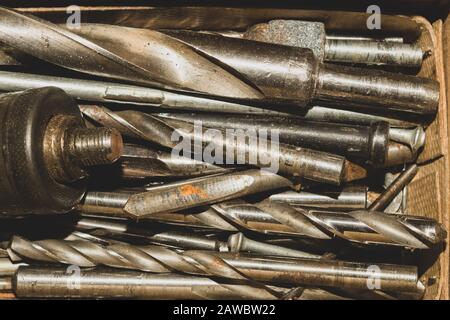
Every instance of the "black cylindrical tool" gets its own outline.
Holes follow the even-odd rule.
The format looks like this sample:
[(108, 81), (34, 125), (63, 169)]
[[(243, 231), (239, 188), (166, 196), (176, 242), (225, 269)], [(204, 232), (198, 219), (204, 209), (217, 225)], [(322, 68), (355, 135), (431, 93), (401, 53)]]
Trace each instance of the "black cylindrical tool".
[(384, 165), (386, 158), (387, 148), (389, 140), (389, 125), (385, 122), (373, 123), (369, 126), (344, 125), (340, 124), (313, 122), (291, 117), (275, 116), (245, 115), (223, 115), (196, 113), (166, 113), (159, 116), (193, 122), (200, 120), (203, 126), (212, 128), (242, 130), (265, 130), (273, 132), (276, 130), (279, 135), (279, 141), (286, 144), (339, 154), (344, 156), (361, 158), (366, 159), (371, 163), (378, 165)]
[(70, 210), (80, 201), (85, 191), (86, 167), (115, 161), (120, 155), (122, 148), (122, 140), (120, 134), (114, 129), (101, 128), (87, 129), (85, 125), (78, 107), (72, 98), (60, 89), (50, 87), (0, 95), (0, 215), (16, 215), (62, 213)]

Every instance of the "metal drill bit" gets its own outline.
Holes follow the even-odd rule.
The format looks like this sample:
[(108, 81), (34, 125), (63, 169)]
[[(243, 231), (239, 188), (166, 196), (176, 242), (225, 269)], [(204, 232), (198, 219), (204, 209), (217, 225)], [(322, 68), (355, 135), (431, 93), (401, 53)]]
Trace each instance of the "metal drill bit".
[(227, 243), (220, 241), (215, 238), (196, 234), (176, 231), (156, 232), (151, 232), (147, 228), (137, 225), (133, 226), (126, 222), (122, 221), (112, 221), (103, 219), (81, 218), (76, 224), (76, 228), (92, 234), (103, 236), (126, 236), (138, 239), (144, 239), (152, 243), (167, 245), (177, 248), (185, 249), (208, 250), (222, 252), (247, 252), (271, 256), (314, 258), (321, 258), (321, 256), (298, 250), (291, 249), (254, 240), (245, 237), (241, 232), (230, 236)]
[(366, 186), (354, 185), (344, 185), (343, 187), (338, 189), (334, 188), (311, 188), (303, 190), (299, 192), (292, 190), (285, 191), (280, 193), (273, 194), (269, 196), (270, 201), (284, 203), (294, 207), (305, 207), (332, 210), (347, 210), (366, 209), (370, 204), (370, 198), (373, 196)]
[[(162, 222), (183, 226), (206, 228), (236, 232), (242, 230), (250, 230), (266, 234), (285, 235), (293, 237), (307, 237), (317, 239), (329, 239), (334, 237), (357, 243), (390, 245), (426, 249), (445, 240), (447, 233), (443, 226), (433, 219), (418, 216), (406, 215), (393, 215), (361, 210), (354, 214), (342, 212), (307, 210), (299, 208), (294, 208), (285, 204), (272, 202), (268, 199), (256, 204), (252, 204), (238, 199), (213, 205), (208, 209), (199, 213), (185, 212), (155, 214), (146, 217)], [(96, 192), (98, 193), (88, 193), (79, 209), (85, 213), (93, 213), (106, 216), (115, 215), (124, 217), (128, 216), (123, 209), (128, 197), (121, 194)]]
[(20, 266), (24, 266), (28, 264), (22, 263), (15, 263), (11, 261), (8, 257), (1, 257), (0, 260), (0, 277), (10, 276), (15, 273)]
[(313, 258), (318, 259), (322, 257), (320, 255), (312, 254), (302, 251), (288, 248), (280, 246), (257, 241), (245, 237), (243, 233), (238, 233), (231, 235), (228, 239), (228, 246), (231, 252), (247, 252), (260, 254), (266, 256), (282, 257), (301, 258)]
[(425, 116), (417, 117), (405, 117), (405, 114), (394, 114), (393, 112), (385, 113), (379, 112), (382, 110), (374, 110), (369, 108), (359, 111), (341, 110), (329, 107), (321, 106), (312, 106), (301, 114), (305, 120), (338, 123), (361, 125), (369, 125), (374, 122), (388, 122), (391, 127), (408, 128), (414, 127), (420, 124), (429, 123), (433, 120), (433, 117), (423, 117)]
[(377, 264), (377, 270), (371, 270), (370, 264), (365, 264), (331, 260), (311, 259), (298, 258), (294, 259), (282, 258), (268, 258), (239, 254), (221, 253), (202, 251), (192, 251), (178, 252), (157, 246), (136, 246), (124, 244), (116, 244), (104, 246), (85, 241), (43, 240), (31, 242), (16, 236), (10, 242), (9, 252), (13, 260), (19, 260), (23, 258), (46, 262), (72, 264), (82, 267), (90, 267), (100, 265), (158, 273), (164, 273), (174, 271), (196, 275), (211, 276), (242, 280), (248, 280), (251, 285), (253, 280), (269, 283), (296, 285), (305, 285), (362, 289), (367, 289), (367, 281), (376, 278), (382, 290), (403, 291), (413, 291), (417, 289), (418, 276), (416, 267), (412, 266)]
[[(259, 296), (254, 295), (250, 297), (242, 294), (243, 285), (237, 283), (225, 285), (216, 279), (178, 274), (155, 274), (125, 270), (114, 270), (102, 268), (83, 269), (80, 275), (75, 277), (64, 268), (58, 267), (21, 267), (13, 278), (13, 292), (20, 298), (93, 298), (97, 299), (106, 298), (149, 299), (187, 299), (191, 300), (218, 299), (274, 299), (273, 295), (266, 293)], [(293, 297), (297, 300), (334, 299), (340, 300), (347, 298), (322, 289), (304, 288)], [(277, 287), (271, 287), (282, 295), (288, 295), (291, 289)]]
[(134, 144), (125, 144), (122, 155), (116, 163), (121, 167), (120, 177), (126, 179), (133, 179), (153, 177), (184, 177), (197, 176), (229, 172), (231, 169), (225, 168), (208, 163), (185, 157), (173, 157), (170, 153), (155, 149)]
[[(343, 157), (331, 154), (304, 148), (296, 148), (268, 140), (267, 136), (259, 137), (257, 133), (231, 134), (218, 131), (210, 132), (207, 128), (203, 129), (188, 122), (169, 119), (163, 119), (136, 111), (128, 111), (112, 112), (104, 107), (92, 106), (82, 106), (81, 109), (85, 116), (105, 126), (117, 129), (124, 135), (142, 139), (170, 148), (176, 148), (176, 156), (182, 151), (186, 152), (192, 157), (203, 159), (204, 154), (209, 150), (219, 150), (213, 160), (222, 164), (238, 162), (244, 164), (251, 164), (271, 170), (276, 169), (282, 174), (333, 184), (339, 184), (343, 181), (350, 181), (362, 178), (366, 175), (366, 170), (358, 165), (345, 160)], [(190, 150), (178, 150), (182, 142), (189, 142)], [(182, 138), (181, 142), (177, 141)]]
[(245, 196), (260, 192), (277, 189), (291, 186), (290, 182), (286, 179), (273, 173), (254, 169), (245, 171), (206, 177), (174, 184), (169, 184), (159, 187), (152, 188), (148, 191), (131, 195), (127, 201), (123, 209), (129, 216), (137, 219), (154, 214), (164, 212), (170, 212), (218, 202), (231, 199)]
[(405, 186), (411, 182), (414, 177), (415, 177), (419, 170), (418, 166), (416, 164), (412, 164), (407, 167), (386, 189), (369, 207), (368, 209), (372, 211), (383, 211)]
[(166, 113), (157, 115), (161, 117), (192, 122), (201, 121), (202, 125), (206, 127), (222, 129), (247, 130), (265, 130), (269, 132), (276, 131), (279, 135), (280, 142), (300, 147), (302, 147), (339, 154), (345, 156), (361, 158), (368, 160), (372, 163), (379, 164), (384, 164), (387, 151), (387, 146), (390, 135), (389, 125), (385, 122), (374, 123), (369, 126), (358, 126), (342, 125), (330, 123), (323, 123), (307, 121), (291, 117), (273, 117), (249, 115), (228, 115), (206, 114), (197, 113), (193, 114), (179, 113)]
[[(70, 31), (63, 26), (59, 26), (30, 15), (25, 15), (0, 6), (0, 38), (3, 43), (30, 55), (65, 68), (89, 74), (94, 75), (161, 87), (190, 90), (232, 97), (249, 98), (256, 98), (261, 97), (260, 93), (218, 65), (210, 61), (188, 46), (157, 31), (106, 25), (95, 25), (83, 24), (78, 28)], [(207, 81), (197, 81), (201, 78)]]
[(377, 41), (370, 39), (361, 40), (357, 38), (348, 37), (344, 39), (335, 37), (331, 38), (326, 36), (324, 23), (319, 22), (292, 20), (273, 20), (268, 22), (255, 25), (248, 29), (242, 36), (246, 39), (299, 47), (311, 49), (320, 60), (353, 63), (401, 66), (419, 68), (422, 62), (423, 53), (420, 47), (416, 44), (410, 44), (397, 42)]
[(286, 100), (291, 100), (300, 105), (308, 105), (314, 100), (329, 103), (333, 103), (332, 107), (347, 106), (358, 108), (370, 106), (379, 109), (399, 111), (421, 114), (436, 114), (439, 100), (439, 85), (436, 81), (424, 78), (387, 72), (379, 70), (366, 69), (320, 63), (311, 50), (302, 48), (279, 45), (190, 31), (170, 31), (163, 32), (194, 47), (198, 50), (227, 65), (239, 72), (261, 90), (267, 98)]
[(424, 146), (426, 137), (425, 132), (422, 126), (418, 126), (412, 129), (398, 128), (390, 128), (389, 133), (389, 137), (391, 140), (405, 144), (409, 146), (414, 154), (415, 154)]
[(268, 113), (277, 114), (276, 111), (226, 101), (216, 100), (210, 97), (206, 98), (185, 93), (177, 93), (169, 91), (140, 86), (93, 80), (86, 80), (71, 78), (3, 71), (0, 71), (0, 91), (10, 92), (42, 87), (49, 86), (57, 87), (62, 89), (67, 93), (77, 99), (85, 101), (126, 104), (142, 106), (162, 107), (179, 110), (243, 113)]
[(384, 165), (381, 167), (390, 167), (414, 162), (417, 159), (418, 153), (413, 151), (412, 149), (405, 145), (400, 143), (394, 142), (390, 142), (388, 145), (386, 159)]

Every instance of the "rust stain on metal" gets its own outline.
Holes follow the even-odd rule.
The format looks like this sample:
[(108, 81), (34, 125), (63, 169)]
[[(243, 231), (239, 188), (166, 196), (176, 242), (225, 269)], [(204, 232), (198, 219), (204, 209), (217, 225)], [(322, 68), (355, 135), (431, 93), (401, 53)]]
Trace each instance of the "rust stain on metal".
[(203, 189), (189, 184), (190, 185), (185, 185), (180, 187), (181, 195), (186, 196), (190, 196), (194, 195), (199, 197), (202, 198), (207, 198), (208, 196), (206, 192)]

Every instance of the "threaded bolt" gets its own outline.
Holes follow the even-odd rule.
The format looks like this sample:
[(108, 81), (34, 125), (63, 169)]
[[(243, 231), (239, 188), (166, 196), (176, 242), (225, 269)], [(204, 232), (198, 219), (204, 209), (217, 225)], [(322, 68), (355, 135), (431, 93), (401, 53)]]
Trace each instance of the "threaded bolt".
[(77, 118), (70, 116), (55, 116), (49, 121), (44, 139), (44, 152), (48, 170), (53, 178), (60, 183), (69, 183), (78, 180), (87, 176), (86, 167), (112, 163), (118, 159), (122, 154), (123, 150), (123, 143), (121, 135), (116, 129), (100, 127), (101, 128), (86, 128), (82, 126)]
[(67, 143), (69, 148), (67, 152), (69, 152), (71, 156), (77, 159), (83, 167), (114, 163), (121, 155), (123, 150), (123, 144), (121, 135), (116, 129), (100, 127), (102, 128), (79, 128), (72, 130), (67, 134), (65, 143)]

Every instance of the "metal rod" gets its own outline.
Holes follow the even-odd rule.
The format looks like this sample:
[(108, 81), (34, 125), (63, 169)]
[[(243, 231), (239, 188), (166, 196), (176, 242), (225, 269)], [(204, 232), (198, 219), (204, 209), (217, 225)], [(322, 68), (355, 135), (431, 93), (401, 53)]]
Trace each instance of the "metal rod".
[(178, 110), (243, 113), (277, 113), (273, 111), (241, 104), (202, 97), (140, 86), (101, 81), (77, 79), (34, 74), (0, 71), (0, 91), (10, 92), (42, 87), (51, 86), (61, 88), (74, 98), (85, 101), (105, 103), (114, 103), (141, 106), (148, 106), (168, 108)]
[(416, 164), (412, 164), (405, 169), (386, 189), (369, 207), (368, 209), (372, 211), (383, 211), (389, 204), (407, 184), (409, 184), (416, 175), (418, 173), (419, 169)]
[(297, 47), (291, 47), (216, 35), (187, 31), (163, 31), (167, 34), (188, 44), (238, 71), (262, 91), (267, 98), (290, 99), (303, 106), (310, 104), (312, 100), (333, 103), (333, 108), (340, 105), (356, 107), (369, 106), (391, 110), (422, 114), (436, 114), (439, 98), (439, 86), (437, 82), (429, 79), (375, 70), (320, 63), (311, 50)]
[(307, 121), (291, 117), (277, 117), (242, 115), (228, 115), (206, 114), (197, 113), (193, 114), (179, 113), (167, 113), (158, 115), (161, 117), (192, 122), (199, 121), (204, 127), (216, 128), (224, 130), (228, 129), (241, 130), (263, 130), (267, 132), (277, 132), (280, 142), (296, 146), (329, 152), (345, 156), (361, 158), (368, 160), (372, 163), (380, 165), (384, 164), (386, 156), (390, 132), (388, 124), (385, 122), (374, 123), (369, 126), (341, 125), (330, 123), (323, 123)]
[[(80, 275), (75, 277), (64, 268), (50, 267), (27, 267), (19, 270), (13, 281), (13, 290), (19, 298), (96, 298), (159, 299), (188, 299), (192, 300), (215, 299), (275, 299), (271, 294), (249, 297), (241, 293), (244, 286), (237, 284), (225, 284), (209, 278), (175, 274), (153, 274), (141, 272), (123, 270), (93, 269), (82, 269)], [(324, 299), (345, 299), (345, 297), (320, 289), (305, 288), (296, 292), (295, 298), (301, 300)], [(282, 294), (289, 294), (289, 289), (272, 287)]]
[(284, 203), (288, 204), (294, 207), (301, 207), (320, 208), (330, 210), (347, 210), (366, 209), (370, 204), (370, 197), (368, 189), (366, 186), (352, 185), (346, 185), (342, 188), (337, 189), (321, 188), (314, 188), (303, 190), (299, 192), (292, 190), (286, 191), (279, 193), (273, 194), (269, 196), (270, 201)]
[(418, 281), (417, 268), (413, 266), (377, 264), (376, 269), (369, 264), (358, 263), (330, 260), (298, 258), (293, 259), (281, 258), (265, 258), (241, 254), (221, 253), (205, 251), (187, 251), (180, 253), (158, 246), (135, 246), (123, 243), (104, 246), (86, 241), (45, 240), (30, 242), (22, 238), (14, 236), (9, 247), (12, 259), (23, 258), (47, 262), (54, 262), (87, 267), (97, 266), (101, 265), (159, 273), (165, 273), (174, 270), (184, 273), (198, 275), (215, 276), (241, 280), (248, 279), (269, 283), (287, 284), (291, 286), (303, 285), (352, 288), (357, 289), (368, 289), (368, 283), (373, 279), (377, 279), (380, 289), (386, 291), (416, 291)]

